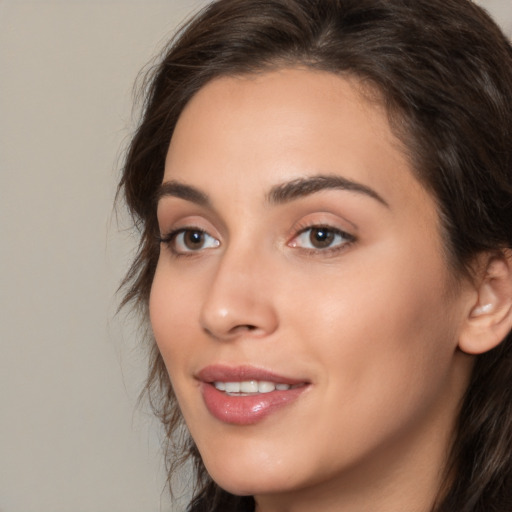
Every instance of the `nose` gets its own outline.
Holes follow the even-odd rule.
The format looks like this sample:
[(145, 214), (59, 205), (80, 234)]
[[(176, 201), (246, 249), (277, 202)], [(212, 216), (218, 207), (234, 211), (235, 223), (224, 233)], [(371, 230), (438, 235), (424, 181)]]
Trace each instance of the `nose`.
[(257, 338), (261, 338), (271, 334), (278, 328), (278, 317), (273, 298), (272, 273), (265, 263), (264, 259), (249, 251), (245, 252), (234, 248), (225, 252), (219, 262), (200, 311), (200, 321), (202, 329), (210, 336), (219, 340), (229, 340), (247, 336)]

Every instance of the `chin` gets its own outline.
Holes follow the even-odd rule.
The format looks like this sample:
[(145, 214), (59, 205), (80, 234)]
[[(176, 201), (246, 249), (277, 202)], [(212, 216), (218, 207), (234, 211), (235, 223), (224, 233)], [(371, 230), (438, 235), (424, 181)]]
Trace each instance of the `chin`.
[(285, 492), (295, 487), (294, 483), (290, 481), (290, 475), (294, 475), (294, 480), (298, 477), (297, 473), (289, 469), (286, 464), (279, 463), (279, 460), (272, 460), (269, 456), (266, 461), (263, 461), (261, 456), (242, 460), (237, 457), (211, 462), (205, 461), (205, 466), (213, 480), (223, 489), (232, 494), (241, 496), (271, 494), (278, 492)]
[(213, 474), (212, 478), (222, 489), (234, 495), (241, 496), (246, 496), (265, 495), (285, 492), (292, 489), (287, 488), (287, 483), (280, 479), (271, 479), (267, 476), (259, 475), (249, 475), (241, 476), (240, 474), (222, 475), (217, 475)]

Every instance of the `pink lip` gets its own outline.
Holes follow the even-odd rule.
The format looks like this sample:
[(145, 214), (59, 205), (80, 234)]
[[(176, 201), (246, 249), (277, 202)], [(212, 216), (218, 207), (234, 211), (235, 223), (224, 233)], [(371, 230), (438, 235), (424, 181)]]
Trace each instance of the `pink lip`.
[[(197, 375), (201, 383), (201, 392), (207, 409), (215, 418), (225, 423), (240, 425), (252, 425), (262, 420), (271, 414), (292, 403), (309, 387), (308, 382), (283, 376), (261, 369), (248, 366), (231, 367), (219, 365), (204, 367)], [(277, 390), (271, 392), (254, 395), (238, 396), (229, 395), (216, 389), (212, 383), (219, 381), (228, 382), (246, 381), (247, 380), (256, 380), (287, 384), (291, 386), (299, 386), (282, 392)]]
[(306, 382), (300, 379), (294, 379), (271, 372), (260, 368), (249, 366), (242, 366), (232, 367), (224, 365), (212, 365), (204, 368), (197, 374), (199, 380), (209, 383), (221, 381), (226, 382), (232, 382), (252, 380), (267, 381), (278, 383), (282, 383), (290, 385), (297, 385)]

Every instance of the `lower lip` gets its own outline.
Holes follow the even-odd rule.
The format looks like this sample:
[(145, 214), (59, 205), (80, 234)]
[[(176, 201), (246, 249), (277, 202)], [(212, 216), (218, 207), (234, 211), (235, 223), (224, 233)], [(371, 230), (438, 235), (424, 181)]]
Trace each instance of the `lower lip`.
[(240, 425), (249, 425), (254, 424), (262, 420), (271, 414), (294, 402), (305, 390), (309, 386), (302, 386), (283, 391), (274, 391), (267, 393), (252, 395), (230, 395), (216, 389), (213, 384), (203, 383), (201, 388), (204, 401), (209, 412), (217, 419), (225, 423)]

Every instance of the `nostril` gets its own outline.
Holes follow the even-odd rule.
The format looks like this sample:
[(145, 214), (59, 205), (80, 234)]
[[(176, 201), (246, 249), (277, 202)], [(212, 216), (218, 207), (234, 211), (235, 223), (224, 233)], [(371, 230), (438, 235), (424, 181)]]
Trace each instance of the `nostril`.
[(205, 299), (199, 314), (199, 323), (204, 332), (209, 336), (220, 340), (224, 339), (231, 340), (239, 336), (260, 337), (273, 333), (277, 327), (278, 323), (277, 314), (271, 301), (264, 295), (260, 296), (253, 293), (238, 292), (234, 293), (230, 287), (226, 289), (226, 285), (217, 282), (212, 288), (210, 293)]
[(249, 331), (249, 332), (257, 330), (257, 326), (249, 324), (246, 324), (242, 325), (238, 325), (232, 328), (230, 332), (233, 333), (239, 332), (242, 331)]
[(225, 336), (216, 334), (213, 330), (207, 327), (203, 327), (204, 331), (210, 336), (214, 338), (218, 338), (236, 336), (237, 334), (241, 334), (245, 332), (253, 332), (258, 330), (257, 326), (249, 324), (245, 324), (243, 325), (237, 325), (233, 327), (227, 332)]

